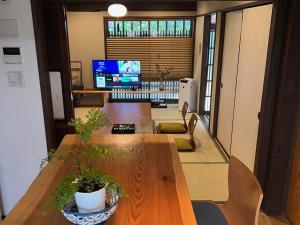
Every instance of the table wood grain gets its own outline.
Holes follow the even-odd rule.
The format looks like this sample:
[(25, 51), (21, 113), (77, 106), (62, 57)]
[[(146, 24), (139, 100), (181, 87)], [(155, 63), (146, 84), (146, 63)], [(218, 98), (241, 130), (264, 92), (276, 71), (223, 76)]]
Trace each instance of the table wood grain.
[[(196, 225), (196, 222), (191, 203), (185, 179), (176, 148), (173, 137), (168, 135), (139, 135), (104, 135), (98, 136), (96, 135), (91, 138), (92, 143), (104, 144), (130, 152), (129, 157), (125, 156), (114, 159), (107, 159), (100, 164), (99, 168), (116, 177), (116, 179), (127, 191), (129, 197), (123, 197), (118, 206), (114, 215), (108, 220), (107, 225)], [(24, 196), (2, 223), (1, 225), (65, 225), (70, 224), (62, 215), (60, 212), (52, 211), (47, 215), (42, 215), (42, 206), (48, 197), (48, 193), (53, 189), (68, 171), (68, 165), (55, 159), (43, 169)], [(72, 151), (78, 140), (75, 135), (67, 135), (64, 139), (59, 148), (58, 153)]]
[(151, 103), (105, 103), (103, 110), (109, 117), (111, 121), (111, 125), (107, 127), (103, 127), (95, 131), (95, 134), (111, 134), (112, 124), (117, 123), (134, 123), (136, 126), (136, 134), (153, 134), (154, 126), (151, 113)]

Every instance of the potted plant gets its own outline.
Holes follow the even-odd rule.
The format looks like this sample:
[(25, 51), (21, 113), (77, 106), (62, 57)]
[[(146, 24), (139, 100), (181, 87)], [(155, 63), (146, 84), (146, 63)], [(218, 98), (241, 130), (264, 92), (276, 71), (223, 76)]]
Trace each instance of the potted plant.
[(69, 161), (71, 165), (69, 172), (50, 195), (50, 201), (45, 205), (46, 209), (55, 208), (59, 210), (63, 210), (65, 206), (71, 204), (75, 200), (77, 207), (79, 213), (88, 213), (102, 211), (105, 207), (106, 188), (108, 187), (113, 188), (120, 193), (121, 189), (116, 183), (114, 183), (112, 178), (96, 168), (100, 161), (108, 157), (113, 157), (122, 153), (120, 150), (112, 149), (102, 145), (90, 143), (90, 139), (94, 130), (110, 124), (110, 122), (106, 114), (100, 109), (94, 109), (89, 110), (87, 117), (87, 122), (83, 122), (79, 117), (71, 120), (68, 125), (75, 128), (76, 134), (78, 138), (78, 143), (75, 147), (75, 149), (67, 154), (53, 154), (54, 150), (50, 151), (48, 160), (43, 160), (42, 164), (55, 157), (61, 160)]
[[(175, 68), (172, 66), (166, 66), (163, 68), (161, 68), (161, 64), (160, 66), (157, 62), (155, 65), (156, 65), (156, 69), (159, 75), (159, 81), (160, 79), (159, 88), (160, 91), (164, 91), (165, 87), (164, 82), (171, 74), (171, 71)], [(157, 58), (158, 60), (160, 57), (160, 55), (158, 55)]]

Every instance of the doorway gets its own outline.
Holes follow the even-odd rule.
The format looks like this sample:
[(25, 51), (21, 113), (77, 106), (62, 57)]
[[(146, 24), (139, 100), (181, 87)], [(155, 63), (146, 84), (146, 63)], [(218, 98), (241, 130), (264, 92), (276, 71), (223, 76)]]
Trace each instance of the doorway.
[(204, 21), (205, 19), (204, 26), (203, 51), (202, 62), (202, 74), (205, 75), (201, 78), (200, 89), (200, 99), (201, 99), (199, 108), (200, 113), (200, 117), (201, 117), (207, 129), (209, 126), (211, 110), (212, 90), (213, 79), (214, 63), (215, 44), (216, 40), (216, 29), (217, 17), (215, 13), (209, 15), (205, 16)]

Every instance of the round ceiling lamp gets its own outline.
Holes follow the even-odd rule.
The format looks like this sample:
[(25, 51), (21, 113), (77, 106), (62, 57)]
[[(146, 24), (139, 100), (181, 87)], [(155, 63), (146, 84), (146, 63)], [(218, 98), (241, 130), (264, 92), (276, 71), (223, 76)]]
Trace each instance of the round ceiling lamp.
[(108, 11), (109, 15), (113, 16), (114, 17), (121, 17), (125, 16), (127, 12), (127, 8), (124, 5), (120, 4), (113, 4), (108, 7)]

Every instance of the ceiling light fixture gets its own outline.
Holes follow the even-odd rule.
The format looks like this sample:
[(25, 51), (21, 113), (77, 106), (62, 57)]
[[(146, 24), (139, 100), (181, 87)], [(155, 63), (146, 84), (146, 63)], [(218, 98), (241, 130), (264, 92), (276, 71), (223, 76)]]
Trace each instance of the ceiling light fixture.
[(108, 11), (109, 15), (113, 16), (114, 17), (121, 17), (125, 16), (127, 12), (127, 8), (124, 5), (120, 4), (113, 4), (108, 7)]

